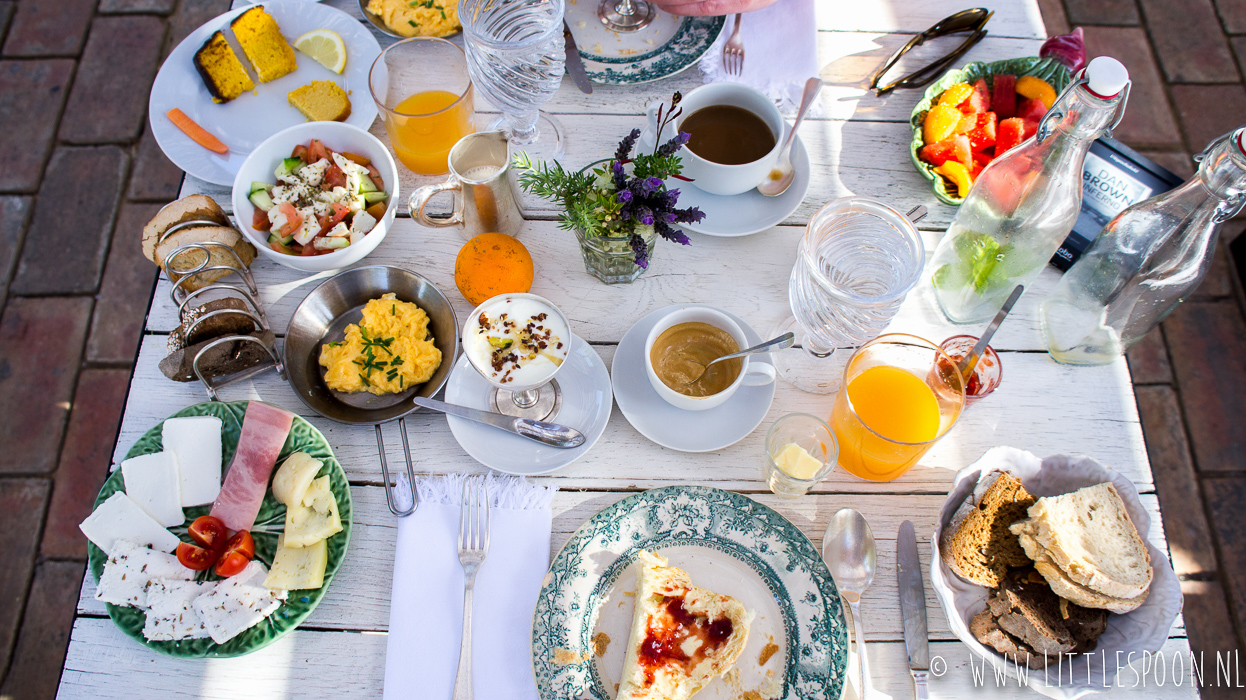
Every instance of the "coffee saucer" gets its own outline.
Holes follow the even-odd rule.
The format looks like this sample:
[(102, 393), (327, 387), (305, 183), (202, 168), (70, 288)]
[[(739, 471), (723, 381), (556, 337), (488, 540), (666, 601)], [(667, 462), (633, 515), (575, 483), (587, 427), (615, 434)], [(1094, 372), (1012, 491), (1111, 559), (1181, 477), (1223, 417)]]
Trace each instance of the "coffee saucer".
[[(611, 377), (615, 400), (624, 416), (637, 431), (659, 445), (683, 452), (709, 452), (727, 447), (741, 440), (758, 427), (768, 412), (776, 390), (776, 382), (758, 386), (741, 386), (732, 397), (718, 407), (702, 411), (689, 411), (676, 408), (661, 398), (650, 384), (645, 367), (644, 348), (649, 332), (665, 314), (679, 308), (696, 307), (715, 308), (705, 304), (679, 304), (660, 309), (642, 318), (621, 338), (612, 364)], [(750, 345), (760, 343), (762, 339), (748, 324), (737, 316), (721, 309), (716, 309), (729, 317), (741, 327)], [(751, 361), (772, 364), (769, 354), (752, 355)]]
[[(570, 353), (556, 376), (562, 392), (561, 405), (557, 415), (546, 420), (577, 429), (586, 436), (585, 444), (573, 449), (561, 449), (539, 443), (499, 429), (450, 415), (446, 417), (453, 435), (467, 453), (482, 464), (503, 473), (519, 475), (545, 474), (569, 465), (589, 451), (604, 432), (612, 407), (610, 376), (601, 358), (583, 339), (573, 335)], [(445, 387), (445, 402), (491, 411), (489, 404), (492, 385), (473, 368), (464, 353), (458, 359)]]
[[(667, 187), (681, 190), (677, 205), (681, 208), (696, 206), (707, 215), (700, 223), (682, 223), (677, 225), (686, 231), (720, 237), (738, 237), (759, 233), (781, 223), (794, 213), (804, 199), (811, 182), (811, 168), (808, 153), (799, 135), (793, 141), (791, 156), (796, 177), (787, 191), (776, 197), (766, 197), (754, 188), (735, 196), (715, 195), (697, 188), (694, 183), (673, 179), (667, 182)], [(653, 149), (652, 134), (647, 130), (642, 133), (637, 145), (641, 149)], [(790, 124), (785, 124), (784, 139), (790, 128)]]

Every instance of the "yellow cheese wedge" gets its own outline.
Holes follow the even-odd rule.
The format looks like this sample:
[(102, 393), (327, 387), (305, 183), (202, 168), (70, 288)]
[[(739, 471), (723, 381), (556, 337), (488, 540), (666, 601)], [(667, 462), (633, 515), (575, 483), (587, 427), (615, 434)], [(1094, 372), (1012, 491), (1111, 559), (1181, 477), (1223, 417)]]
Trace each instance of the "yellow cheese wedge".
[(284, 536), (285, 546), (294, 548), (307, 547), (340, 532), (342, 528), (336, 500), (329, 488), (329, 477), (326, 475), (313, 481), (302, 501), (299, 505), (287, 506), (287, 511)]
[(322, 587), (327, 564), (327, 542), (323, 540), (309, 546), (295, 548), (284, 546), (284, 536), (280, 536), (274, 562), (263, 585), (270, 589), (291, 590), (316, 589)]
[(320, 460), (315, 459), (303, 452), (297, 452), (289, 456), (278, 469), (273, 479), (272, 488), (274, 498), (279, 502), (288, 506), (301, 503), (307, 491), (323, 464)]
[(818, 471), (823, 466), (823, 462), (810, 455), (804, 448), (795, 443), (788, 443), (775, 459), (777, 466), (792, 477), (805, 480), (812, 479)]

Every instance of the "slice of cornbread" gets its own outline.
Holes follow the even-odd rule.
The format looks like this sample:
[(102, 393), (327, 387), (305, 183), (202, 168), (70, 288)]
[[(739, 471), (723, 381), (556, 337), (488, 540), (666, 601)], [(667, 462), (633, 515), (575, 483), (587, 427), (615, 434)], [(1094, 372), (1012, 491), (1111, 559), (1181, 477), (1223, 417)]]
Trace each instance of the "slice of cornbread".
[(351, 103), (345, 90), (332, 81), (314, 81), (288, 93), (288, 101), (310, 121), (343, 121), (351, 115)]
[(227, 102), (254, 88), (254, 84), (241, 62), (221, 32), (217, 30), (194, 55), (194, 65), (201, 76), (214, 102), (221, 103)]
[(269, 82), (296, 70), (297, 64), (294, 50), (282, 35), (276, 21), (258, 4), (237, 17), (230, 25), (238, 42), (261, 82)]

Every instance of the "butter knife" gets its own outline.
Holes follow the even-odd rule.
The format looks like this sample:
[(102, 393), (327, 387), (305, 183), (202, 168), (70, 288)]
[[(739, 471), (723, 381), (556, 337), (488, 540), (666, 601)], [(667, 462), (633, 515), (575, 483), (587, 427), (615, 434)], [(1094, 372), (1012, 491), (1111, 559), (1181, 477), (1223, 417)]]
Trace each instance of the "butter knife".
[(930, 663), (928, 632), (923, 579), (913, 523), (906, 520), (900, 524), (897, 539), (897, 576), (905, 645), (915, 686), (915, 697), (919, 700), (928, 699), (927, 682)]
[(560, 448), (575, 448), (585, 443), (585, 436), (577, 430), (555, 423), (508, 416), (498, 413), (451, 404), (429, 398), (417, 397), (412, 400), (419, 406), (495, 427), (534, 441)]
[(592, 94), (593, 89), (569, 26), (564, 19), (564, 46), (566, 58), (566, 72), (571, 75), (573, 82), (582, 93)]

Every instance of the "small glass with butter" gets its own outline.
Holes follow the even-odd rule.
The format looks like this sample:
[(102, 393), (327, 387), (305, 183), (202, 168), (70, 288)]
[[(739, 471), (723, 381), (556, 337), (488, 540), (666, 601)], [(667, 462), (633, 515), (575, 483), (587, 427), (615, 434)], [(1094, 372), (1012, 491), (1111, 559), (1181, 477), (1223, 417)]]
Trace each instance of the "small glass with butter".
[(826, 422), (813, 415), (801, 413), (793, 413), (780, 418), (771, 426), (766, 439), (766, 459), (763, 469), (763, 479), (772, 492), (780, 497), (795, 498), (805, 494), (811, 487), (827, 475), (836, 463), (838, 456), (838, 444), (834, 433)]

